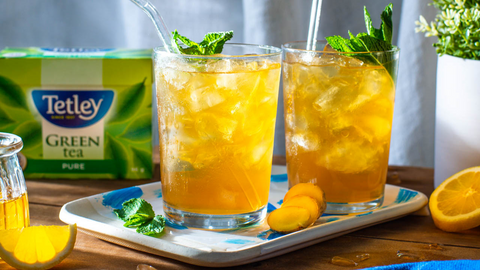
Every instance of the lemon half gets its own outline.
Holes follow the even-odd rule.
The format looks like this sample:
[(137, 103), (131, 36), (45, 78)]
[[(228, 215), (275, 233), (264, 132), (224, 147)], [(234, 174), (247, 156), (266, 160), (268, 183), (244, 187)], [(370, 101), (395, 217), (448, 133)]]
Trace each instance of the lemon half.
[(76, 239), (77, 227), (75, 223), (74, 225), (57, 226), (34, 226), (18, 229), (0, 230), (0, 257), (9, 265), (18, 269), (48, 269), (58, 264), (70, 254), (73, 249)]
[(435, 190), (430, 197), (429, 207), (435, 224), (437, 227), (445, 231), (454, 232), (470, 229), (480, 225), (480, 166), (466, 169), (455, 174), (447, 179), (439, 186)]

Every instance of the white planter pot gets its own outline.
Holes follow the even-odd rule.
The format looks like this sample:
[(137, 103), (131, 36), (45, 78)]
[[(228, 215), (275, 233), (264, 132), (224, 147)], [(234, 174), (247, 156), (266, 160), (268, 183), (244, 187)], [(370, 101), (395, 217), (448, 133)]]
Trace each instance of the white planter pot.
[(435, 165), (434, 183), (436, 188), (439, 185), (446, 179), (452, 175), (464, 169), (475, 166), (480, 166), (480, 60), (468, 60), (447, 55), (438, 58), (437, 73), (435, 135)]

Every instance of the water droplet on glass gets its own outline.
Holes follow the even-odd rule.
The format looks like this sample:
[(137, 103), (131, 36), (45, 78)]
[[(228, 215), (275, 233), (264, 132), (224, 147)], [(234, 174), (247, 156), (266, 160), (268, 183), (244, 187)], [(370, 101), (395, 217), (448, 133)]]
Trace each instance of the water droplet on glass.
[(400, 258), (408, 260), (425, 260), (425, 258), (423, 255), (415, 253), (411, 251), (407, 250), (398, 250), (397, 252), (397, 256)]
[(366, 253), (363, 254), (357, 255), (356, 256), (356, 260), (357, 262), (361, 262), (369, 259), (370, 258), (370, 254)]
[(332, 264), (342, 266), (355, 266), (359, 265), (354, 261), (343, 257), (338, 256), (334, 256), (331, 261)]

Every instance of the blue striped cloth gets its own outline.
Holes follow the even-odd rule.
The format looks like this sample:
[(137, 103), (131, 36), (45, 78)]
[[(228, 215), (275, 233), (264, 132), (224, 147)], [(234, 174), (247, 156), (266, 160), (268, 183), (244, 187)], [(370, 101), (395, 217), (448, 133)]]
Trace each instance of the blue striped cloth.
[(476, 269), (480, 269), (480, 260), (450, 260), (448, 261), (434, 261), (424, 262), (410, 263), (382, 266), (375, 267), (364, 269), (365, 270), (435, 270), (439, 269), (446, 270), (458, 270), (467, 269), (471, 270)]

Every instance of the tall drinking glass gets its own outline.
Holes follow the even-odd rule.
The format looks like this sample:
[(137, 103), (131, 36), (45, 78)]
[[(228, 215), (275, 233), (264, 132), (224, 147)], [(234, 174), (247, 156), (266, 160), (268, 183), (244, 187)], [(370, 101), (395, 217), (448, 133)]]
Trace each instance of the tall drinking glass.
[(22, 149), (23, 145), (21, 138), (15, 135), (7, 133), (0, 133), (0, 217), (0, 230), (28, 227), (30, 223), (27, 193), (24, 176), (16, 154)]
[(211, 229), (223, 229), (234, 228), (258, 222), (265, 217), (269, 191), (276, 113), (281, 61), (281, 50), (275, 47), (240, 44), (225, 44), (222, 55), (202, 56), (167, 53), (163, 48), (155, 48), (155, 70), (159, 124), (162, 192), (166, 217), (175, 223), (191, 227)]
[[(287, 161), (287, 168), (290, 187), (298, 183), (309, 182), (316, 184), (324, 190), (327, 202), (327, 213), (351, 213), (372, 210), (382, 204), (388, 166), (389, 149), (394, 105), (395, 84), (399, 53), (399, 49), (395, 48), (390, 51), (366, 53), (341, 53), (333, 50), (317, 51), (305, 51), (306, 42), (294, 42), (283, 45), (284, 62), (283, 67), (284, 102)], [(323, 49), (327, 43), (318, 41), (316, 46)]]

